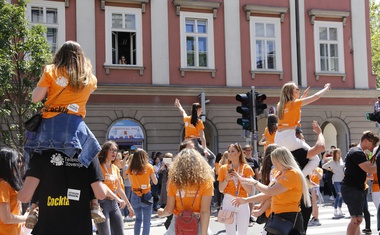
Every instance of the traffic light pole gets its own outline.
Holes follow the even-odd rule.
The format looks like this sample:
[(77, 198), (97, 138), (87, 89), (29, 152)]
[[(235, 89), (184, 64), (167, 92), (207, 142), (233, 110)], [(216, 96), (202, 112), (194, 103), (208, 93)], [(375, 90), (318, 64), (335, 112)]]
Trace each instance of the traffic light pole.
[(253, 156), (256, 160), (258, 156), (257, 145), (258, 138), (257, 133), (257, 127), (256, 110), (256, 106), (255, 97), (256, 99), (255, 90), (255, 86), (251, 86), (251, 90), (252, 104), (253, 105), (252, 110), (253, 114), (251, 118), (252, 129), (251, 134), (251, 145), (253, 148)]

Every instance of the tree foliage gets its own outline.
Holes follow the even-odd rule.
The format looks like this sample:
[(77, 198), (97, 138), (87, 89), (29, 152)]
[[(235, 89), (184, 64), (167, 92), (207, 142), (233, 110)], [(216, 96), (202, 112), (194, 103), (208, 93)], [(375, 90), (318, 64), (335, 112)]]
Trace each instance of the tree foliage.
[(372, 65), (373, 71), (377, 78), (377, 87), (380, 88), (380, 3), (377, 3), (373, 1), (370, 4), (370, 22), (371, 40), (371, 44), (372, 52), (371, 50), (372, 58)]
[(19, 1), (18, 4), (10, 4), (4, 0), (0, 0), (0, 100), (0, 137), (1, 145), (5, 145), (22, 150), (26, 140), (23, 122), (33, 114), (42, 106), (42, 103), (34, 104), (31, 100), (31, 93), (35, 87), (42, 73), (42, 68), (51, 57), (50, 47), (45, 36), (46, 28), (40, 25), (36, 26), (30, 26), (26, 16), (26, 1)]

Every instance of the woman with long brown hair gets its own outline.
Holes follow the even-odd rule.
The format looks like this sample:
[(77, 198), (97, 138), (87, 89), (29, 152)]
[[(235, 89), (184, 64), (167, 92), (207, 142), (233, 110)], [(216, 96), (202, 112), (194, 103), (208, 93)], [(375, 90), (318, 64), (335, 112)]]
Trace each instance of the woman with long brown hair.
[(127, 173), (132, 186), (132, 195), (131, 200), (132, 206), (135, 212), (136, 218), (134, 228), (134, 235), (140, 235), (141, 225), (143, 225), (142, 235), (149, 235), (150, 231), (150, 226), (151, 216), (153, 208), (153, 198), (151, 190), (151, 182), (156, 185), (158, 182), (153, 166), (149, 162), (149, 158), (146, 152), (142, 149), (138, 149), (138, 150), (134, 152), (130, 160), (129, 165), (127, 169)]

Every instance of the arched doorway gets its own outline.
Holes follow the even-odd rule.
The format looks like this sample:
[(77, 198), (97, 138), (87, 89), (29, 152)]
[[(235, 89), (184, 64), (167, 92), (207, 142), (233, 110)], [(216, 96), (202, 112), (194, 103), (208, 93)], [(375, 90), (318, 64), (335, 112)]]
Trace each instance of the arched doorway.
[(342, 156), (345, 156), (349, 148), (350, 140), (350, 136), (349, 129), (345, 122), (339, 118), (334, 117), (330, 117), (325, 120), (321, 126), (326, 142), (326, 148), (330, 148), (331, 145), (333, 145), (339, 148), (340, 148), (341, 152), (342, 152)]
[(127, 150), (132, 152), (138, 148), (145, 148), (145, 132), (140, 123), (135, 120), (127, 118), (122, 118), (124, 119), (119, 119), (113, 122), (108, 129), (106, 139), (115, 141), (118, 145), (120, 150)]

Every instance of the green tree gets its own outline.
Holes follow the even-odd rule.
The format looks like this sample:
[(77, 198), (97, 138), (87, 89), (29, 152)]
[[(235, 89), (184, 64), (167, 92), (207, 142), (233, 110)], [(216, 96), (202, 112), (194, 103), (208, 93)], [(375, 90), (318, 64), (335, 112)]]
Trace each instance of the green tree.
[(370, 21), (371, 43), (372, 65), (372, 66), (374, 74), (376, 74), (377, 80), (377, 88), (380, 88), (380, 4), (373, 1), (370, 4)]
[(30, 26), (25, 14), (27, 5), (26, 1), (19, 0), (17, 4), (10, 4), (4, 0), (0, 0), (0, 141), (0, 145), (5, 145), (22, 150), (26, 140), (25, 131), (23, 123), (26, 120), (42, 106), (42, 103), (34, 104), (31, 100), (31, 93), (35, 87), (42, 73), (42, 68), (51, 57), (50, 47), (45, 36), (46, 28), (42, 26)]

